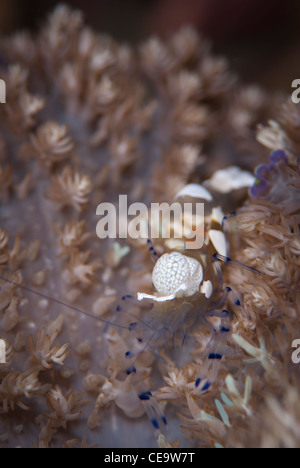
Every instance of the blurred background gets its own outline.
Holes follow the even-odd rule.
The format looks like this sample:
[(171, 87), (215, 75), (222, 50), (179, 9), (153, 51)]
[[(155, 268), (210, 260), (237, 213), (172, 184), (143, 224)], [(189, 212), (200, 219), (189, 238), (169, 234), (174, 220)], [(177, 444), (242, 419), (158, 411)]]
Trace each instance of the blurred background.
[[(300, 48), (300, 0), (127, 0), (67, 0), (63, 2), (83, 11), (88, 24), (99, 31), (108, 33), (118, 40), (134, 44), (153, 34), (165, 35), (184, 24), (193, 24), (201, 34), (212, 41), (214, 53), (227, 56), (232, 70), (237, 73), (244, 82), (260, 84), (269, 90), (279, 89), (290, 93), (291, 83), (295, 78), (300, 78), (299, 62)], [(59, 2), (54, 0), (32, 0), (26, 2), (22, 0), (0, 0), (0, 26), (1, 34), (10, 34), (16, 30), (25, 29), (36, 30), (47, 15)]]

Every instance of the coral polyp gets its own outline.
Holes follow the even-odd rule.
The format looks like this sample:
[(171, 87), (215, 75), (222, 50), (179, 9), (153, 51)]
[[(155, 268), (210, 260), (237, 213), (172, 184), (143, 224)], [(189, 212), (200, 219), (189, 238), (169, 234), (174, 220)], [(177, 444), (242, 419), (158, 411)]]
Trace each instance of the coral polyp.
[[(0, 103), (0, 275), (0, 447), (183, 447), (300, 447), (299, 433), (291, 422), (300, 418), (298, 369), (291, 359), (293, 341), (299, 337), (299, 220), (298, 108), (288, 100), (276, 117), (278, 99), (253, 86), (243, 86), (229, 70), (226, 60), (213, 55), (207, 42), (188, 26), (165, 38), (151, 37), (135, 48), (95, 32), (85, 24), (81, 13), (60, 4), (35, 34), (21, 32), (0, 40), (0, 74), (6, 85), (6, 103)], [(202, 194), (212, 193), (205, 201), (205, 215), (212, 213), (210, 243), (220, 243), (216, 220), (222, 224), (222, 213), (229, 214), (224, 222), (233, 261), (222, 266), (222, 279), (229, 303), (229, 316), (208, 317), (202, 327), (190, 327), (186, 342), (178, 348), (171, 343), (147, 342), (149, 332), (139, 335), (137, 323), (147, 328), (148, 301), (135, 301), (137, 293), (154, 297), (152, 279), (153, 261), (147, 240), (98, 238), (96, 208), (102, 201), (117, 204), (120, 194), (127, 194), (129, 203), (172, 202), (176, 194), (200, 188)], [(185, 299), (193, 297), (193, 307), (201, 312), (203, 304), (195, 293), (210, 267), (211, 256), (200, 260), (190, 257), (183, 281), (171, 291), (184, 314)], [(212, 386), (201, 382), (206, 357), (220, 361), (218, 348), (210, 348), (212, 335), (221, 323), (226, 330), (226, 340), (221, 339), (222, 358)], [(154, 242), (155, 260), (174, 251), (173, 239), (157, 238)], [(164, 270), (154, 277), (161, 297), (170, 293)], [(213, 288), (207, 283), (201, 294), (209, 299)], [(175, 296), (183, 283), (191, 295)], [(249, 173), (257, 179), (248, 192)], [(224, 240), (218, 259), (225, 258), (226, 246)], [(224, 173), (232, 176), (219, 188)]]

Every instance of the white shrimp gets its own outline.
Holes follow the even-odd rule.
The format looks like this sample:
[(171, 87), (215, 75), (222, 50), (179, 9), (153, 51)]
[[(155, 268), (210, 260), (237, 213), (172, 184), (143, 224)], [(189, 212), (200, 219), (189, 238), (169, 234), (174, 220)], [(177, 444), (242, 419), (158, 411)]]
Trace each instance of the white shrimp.
[[(141, 404), (148, 414), (155, 429), (159, 428), (161, 422), (166, 425), (166, 419), (160, 407), (153, 397), (150, 388), (147, 388), (147, 379), (143, 382), (134, 379), (137, 373), (136, 360), (146, 351), (160, 358), (159, 349), (164, 347), (167, 342), (171, 340), (173, 344), (179, 342), (181, 346), (192, 330), (203, 327), (209, 328), (211, 335), (208, 352), (194, 384), (194, 394), (200, 394), (208, 391), (216, 378), (230, 331), (230, 316), (225, 306), (228, 295), (232, 294), (235, 299), (235, 305), (243, 311), (240, 301), (230, 287), (223, 288), (222, 271), (220, 262), (232, 263), (257, 272), (256, 270), (233, 261), (228, 256), (228, 243), (223, 228), (225, 218), (220, 207), (214, 205), (212, 196), (206, 187), (194, 184), (190, 184), (180, 191), (176, 198), (182, 202), (188, 199), (204, 201), (208, 208), (204, 219), (205, 225), (205, 237), (203, 247), (198, 251), (169, 251), (159, 257), (150, 239), (148, 241), (149, 250), (156, 262), (152, 272), (153, 294), (137, 292), (135, 297), (128, 294), (124, 295), (116, 310), (123, 313), (134, 302), (138, 304), (148, 303), (150, 308), (142, 319), (131, 312), (133, 318), (128, 325), (117, 324), (114, 317), (110, 320), (105, 320), (85, 311), (22, 285), (18, 284), (1, 275), (1, 279), (32, 293), (104, 323), (111, 347), (113, 341), (110, 329), (126, 330), (129, 346), (123, 351), (124, 369), (127, 377), (122, 388), (108, 390), (115, 393), (115, 400), (119, 407), (129, 416), (141, 415)], [(217, 330), (211, 323), (208, 317), (217, 317), (220, 322)], [(126, 410), (126, 402), (129, 398), (132, 409)], [(100, 403), (106, 396), (101, 394)], [(128, 399), (126, 395), (126, 388), (128, 388)], [(112, 383), (106, 383), (103, 387), (108, 386)], [(132, 392), (133, 387), (136, 393)]]

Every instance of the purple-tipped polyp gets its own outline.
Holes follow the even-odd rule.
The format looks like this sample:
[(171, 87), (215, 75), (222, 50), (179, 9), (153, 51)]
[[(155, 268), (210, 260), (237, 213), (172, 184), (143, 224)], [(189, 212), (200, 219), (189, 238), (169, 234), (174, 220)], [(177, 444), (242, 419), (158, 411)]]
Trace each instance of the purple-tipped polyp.
[(274, 164), (276, 164), (280, 162), (283, 162), (288, 163), (288, 159), (286, 154), (285, 151), (281, 150), (276, 150), (272, 152), (270, 156), (270, 162)]

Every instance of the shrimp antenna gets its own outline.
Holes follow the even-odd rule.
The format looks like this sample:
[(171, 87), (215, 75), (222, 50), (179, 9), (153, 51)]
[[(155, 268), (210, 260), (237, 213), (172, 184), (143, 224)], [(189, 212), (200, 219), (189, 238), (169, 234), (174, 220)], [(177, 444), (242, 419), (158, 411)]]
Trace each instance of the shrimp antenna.
[(118, 328), (123, 329), (129, 329), (129, 327), (114, 323), (96, 316), (75, 306), (66, 303), (56, 298), (51, 297), (45, 294), (23, 285), (19, 283), (13, 281), (1, 275), (0, 279), (6, 282), (22, 289), (30, 293), (40, 297), (51, 301), (59, 305), (67, 308), (71, 310), (75, 311), (88, 317), (93, 318), (107, 325), (111, 325)]
[(241, 267), (242, 268), (246, 269), (254, 273), (261, 275), (262, 273), (258, 270), (255, 268), (249, 266), (237, 261), (233, 260), (229, 257), (216, 253), (214, 253), (212, 257), (213, 259), (213, 261), (218, 260), (223, 262), (226, 263)]
[(159, 257), (153, 245), (153, 243), (151, 239), (149, 238), (148, 237), (147, 242), (148, 248), (153, 260), (154, 260), (155, 263), (157, 261)]

